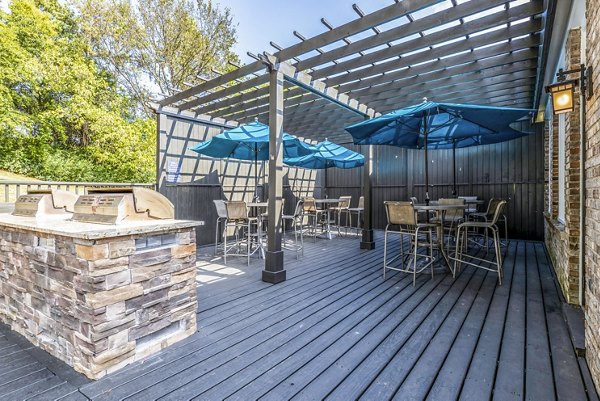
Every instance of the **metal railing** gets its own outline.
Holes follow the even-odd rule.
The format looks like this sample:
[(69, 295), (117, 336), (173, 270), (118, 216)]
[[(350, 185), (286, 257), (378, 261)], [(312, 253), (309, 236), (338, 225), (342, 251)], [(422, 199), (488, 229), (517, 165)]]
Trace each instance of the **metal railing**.
[(26, 194), (28, 189), (60, 189), (80, 194), (84, 194), (86, 188), (119, 187), (141, 187), (155, 189), (156, 183), (125, 183), (95, 182), (66, 182), (44, 181), (0, 181), (0, 202), (10, 203), (15, 202), (19, 195)]

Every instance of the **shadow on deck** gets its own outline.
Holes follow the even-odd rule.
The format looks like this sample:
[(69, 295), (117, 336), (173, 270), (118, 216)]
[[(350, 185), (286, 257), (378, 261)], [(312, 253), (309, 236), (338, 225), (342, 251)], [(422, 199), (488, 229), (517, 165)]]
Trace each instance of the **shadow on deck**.
[[(0, 358), (0, 392), (5, 399), (16, 400), (33, 396), (38, 400), (69, 399), (119, 400), (253, 399), (278, 400), (293, 399), (372, 400), (449, 400), (520, 399), (543, 400), (597, 400), (584, 359), (576, 356), (561, 310), (561, 298), (542, 242), (511, 241), (506, 254), (504, 284), (498, 287), (495, 273), (467, 267), (454, 279), (448, 274), (420, 275), (414, 288), (410, 276), (392, 273), (385, 282), (381, 276), (382, 250), (381, 233), (378, 233), (378, 250), (360, 251), (357, 238), (307, 241), (305, 255), (297, 262), (292, 251), (286, 255), (287, 281), (275, 286), (260, 281), (262, 261), (256, 260), (248, 267), (243, 258), (235, 259), (226, 266), (217, 258), (199, 252), (198, 271), (199, 297), (198, 334), (160, 353), (95, 382), (88, 382), (62, 364), (51, 364), (53, 357), (37, 358), (18, 337), (0, 325), (0, 356), (13, 355), (12, 359)], [(15, 376), (14, 363), (25, 359), (21, 373)], [(14, 358), (19, 348), (24, 356)]]

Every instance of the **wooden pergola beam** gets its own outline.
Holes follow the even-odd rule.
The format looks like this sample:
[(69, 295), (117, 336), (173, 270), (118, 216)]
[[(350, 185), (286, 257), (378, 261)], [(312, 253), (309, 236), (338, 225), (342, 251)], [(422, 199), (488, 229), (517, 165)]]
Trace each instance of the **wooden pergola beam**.
[(315, 79), (322, 78), (356, 69), (367, 65), (385, 60), (432, 45), (445, 43), (451, 40), (474, 34), (498, 26), (539, 14), (543, 11), (542, 3), (536, 1), (528, 3), (483, 17), (463, 24), (427, 35), (426, 40), (420, 39), (403, 43), (390, 47), (369, 53), (363, 56), (340, 62), (335, 65), (314, 70), (312, 74)]
[(475, 90), (478, 92), (493, 92), (496, 88), (495, 84), (501, 86), (516, 80), (520, 80), (532, 78), (536, 76), (536, 68), (528, 68), (520, 67), (518, 68), (507, 68), (505, 73), (499, 73), (489, 76), (481, 74), (478, 76), (471, 76), (460, 79), (461, 77), (452, 77), (448, 79), (436, 86), (435, 83), (425, 83), (413, 87), (412, 90), (398, 90), (385, 93), (371, 102), (375, 108), (395, 103), (399, 99), (405, 98), (420, 99), (424, 97), (435, 99), (440, 95), (452, 92), (468, 90)]
[[(420, 98), (424, 96), (433, 97), (438, 93), (432, 92), (437, 88), (445, 87), (445, 90), (451, 90), (453, 86), (462, 85), (466, 82), (473, 82), (469, 85), (488, 86), (508, 81), (524, 78), (535, 72), (519, 73), (522, 66), (518, 65), (514, 68), (508, 67), (501, 71), (496, 75), (489, 77), (483, 74), (474, 80), (473, 78), (462, 81), (461, 76), (451, 77), (447, 80), (445, 85), (437, 85), (433, 84), (429, 86), (421, 84), (420, 91), (414, 88), (409, 93), (413, 99), (416, 97)], [(267, 112), (269, 105), (257, 103), (254, 107), (247, 107), (243, 110), (228, 114), (222, 115), (218, 113), (214, 114), (224, 118), (242, 121), (246, 121), (250, 118), (257, 117)], [(319, 100), (319, 96), (304, 93), (303, 95), (293, 98), (287, 98), (285, 102), (285, 107), (287, 111), (293, 106), (314, 102)], [(394, 100), (389, 100), (389, 97), (382, 97), (381, 101), (372, 102), (373, 107), (377, 108), (395, 102)], [(393, 99), (400, 97), (406, 97), (407, 95), (404, 94), (396, 96), (392, 96)], [(321, 105), (317, 107), (325, 107)], [(514, 72), (514, 75), (509, 74)]]
[[(537, 42), (531, 36), (500, 45), (501, 50), (506, 53), (499, 56), (481, 59), (485, 54), (477, 55), (471, 52), (466, 60), (464, 55), (452, 57), (453, 61), (459, 65), (448, 63), (445, 59), (421, 66), (414, 67), (401, 72), (388, 74), (375, 80), (364, 80), (369, 82), (358, 81), (338, 87), (338, 91), (345, 92), (355, 98), (369, 92), (375, 93), (378, 88), (387, 88), (391, 85), (400, 85), (407, 86), (420, 83), (421, 79), (433, 80), (454, 75), (470, 73), (493, 68), (500, 68), (504, 65), (525, 60), (533, 60), (537, 59), (538, 50), (529, 48)], [(231, 110), (224, 110), (239, 103), (256, 102), (258, 98), (265, 97), (264, 102), (268, 93), (268, 88), (261, 88), (251, 92), (245, 93), (236, 98), (230, 98), (196, 109), (195, 112), (224, 114)], [(300, 88), (292, 88), (286, 92), (286, 96), (298, 95), (304, 91)], [(347, 89), (364, 87), (355, 91), (351, 91)], [(402, 79), (395, 79), (400, 75)], [(496, 49), (500, 46), (491, 46)]]
[(534, 58), (525, 61), (521, 61), (505, 65), (463, 74), (450, 75), (444, 78), (434, 80), (418, 77), (408, 82), (402, 81), (398, 81), (385, 85), (375, 87), (370, 91), (366, 91), (362, 94), (353, 93), (353, 97), (355, 97), (366, 103), (379, 101), (396, 96), (399, 94), (409, 94), (415, 92), (427, 90), (443, 90), (446, 86), (451, 86), (457, 83), (466, 83), (507, 74), (508, 73), (519, 73), (523, 71), (536, 70), (537, 65)]
[(158, 102), (159, 105), (163, 106), (172, 104), (176, 102), (184, 100), (188, 98), (226, 84), (234, 80), (264, 69), (263, 63), (257, 61), (231, 71), (213, 79), (164, 99)]
[(507, 64), (514, 59), (510, 55), (515, 54), (514, 60), (519, 60), (525, 57), (537, 58), (538, 51), (537, 47), (541, 41), (538, 33), (522, 38), (516, 39), (509, 42), (490, 46), (480, 49), (476, 49), (466, 54), (461, 54), (440, 59), (436, 59), (423, 64), (398, 71), (383, 73), (374, 77), (362, 79), (356, 81), (340, 84), (337, 89), (345, 93), (349, 92), (353, 93), (357, 91), (399, 80), (406, 80), (410, 81), (415, 77), (422, 75), (433, 76), (446, 76), (450, 74), (460, 74)]
[(302, 55), (318, 48), (331, 44), (372, 28), (399, 18), (408, 14), (442, 2), (444, 0), (404, 0), (404, 1), (390, 5), (358, 19), (354, 20), (328, 31), (322, 33), (314, 37), (291, 46), (273, 55), (278, 59), (284, 61), (290, 60), (291, 58)]
[(303, 70), (328, 63), (351, 55), (366, 50), (411, 36), (447, 23), (457, 20), (461, 17), (468, 16), (483, 11), (487, 10), (499, 5), (504, 4), (507, 0), (491, 0), (482, 2), (470, 2), (449, 8), (397, 27), (381, 32), (376, 35), (370, 36), (347, 45), (336, 48), (322, 54), (307, 58), (295, 64), (299, 70)]
[(473, 89), (477, 88), (484, 91), (493, 91), (493, 89), (487, 89), (487, 86), (499, 84), (504, 85), (508, 84), (512, 81), (534, 78), (536, 74), (536, 69), (530, 69), (519, 71), (482, 79), (478, 80), (464, 81), (457, 81), (444, 87), (434, 88), (425, 86), (424, 90), (415, 90), (408, 93), (399, 93), (394, 96), (373, 102), (373, 106), (387, 111), (389, 105), (393, 107), (397, 103), (399, 99), (405, 99), (408, 97), (413, 99), (426, 97), (434, 100), (445, 92), (453, 92)]
[[(480, 35), (485, 38), (476, 37), (476, 40), (466, 39), (457, 43), (462, 44), (459, 51), (452, 43), (448, 45), (438, 47), (425, 52), (430, 59), (447, 56), (453, 52), (457, 52), (466, 50), (486, 44), (485, 41), (489, 43), (490, 39), (501, 40), (507, 37), (515, 37), (523, 34), (539, 31), (539, 22), (532, 21), (532, 23), (526, 25), (533, 25), (532, 29), (527, 30), (529, 32), (524, 32), (520, 24), (515, 27), (509, 27), (502, 30), (502, 34), (497, 34), (497, 31), (486, 35)], [(234, 85), (224, 90), (215, 92), (183, 104), (180, 108), (185, 109), (191, 108), (223, 97), (234, 95), (243, 91), (259, 85), (265, 81), (267, 77), (255, 77), (246, 82)], [(480, 31), (489, 17), (494, 17), (496, 22), (496, 20), (505, 22), (504, 17), (507, 21), (522, 18), (526, 15), (537, 12), (541, 7), (535, 2), (512, 8), (504, 12), (497, 13), (472, 21), (478, 23)], [(325, 68), (339, 68), (339, 66), (349, 62), (357, 63), (359, 59), (362, 60), (359, 65), (363, 65), (389, 58), (391, 49), (397, 49), (397, 46), (407, 46), (408, 42), (395, 46), (389, 47), (386, 49), (340, 63), (334, 66)], [(429, 41), (433, 37), (438, 37), (440, 41), (447, 41), (446, 30), (427, 35)], [(253, 97), (249, 94), (239, 99), (239, 95), (232, 98), (225, 104), (232, 105), (236, 100), (245, 101)], [(406, 56), (402, 62), (403, 66), (409, 66), (415, 63), (426, 61), (420, 57), (407, 64), (406, 58), (410, 60), (410, 56)], [(320, 69), (311, 74), (314, 78), (324, 77), (324, 69)], [(266, 97), (265, 90), (261, 90), (257, 95)], [(465, 29), (465, 24), (450, 29)], [(332, 86), (336, 83), (327, 81), (327, 85)], [(466, 25), (468, 29), (470, 26), (473, 30), (475, 25)], [(406, 48), (407, 51), (414, 50), (413, 48)], [(372, 68), (381, 68), (379, 64)], [(350, 76), (349, 78), (362, 78), (360, 77)], [(413, 56), (420, 56), (422, 53), (418, 53)], [(374, 57), (377, 53), (382, 57)], [(440, 49), (446, 54), (440, 54)], [(203, 109), (202, 112), (208, 111), (208, 109)], [(381, 52), (387, 52), (384, 56)], [(401, 66), (395, 65), (395, 69)], [(511, 35), (510, 31), (515, 31)], [(462, 30), (460, 34), (465, 33)], [(372, 70), (367, 73), (372, 73)], [(337, 69), (334, 73), (339, 71)]]

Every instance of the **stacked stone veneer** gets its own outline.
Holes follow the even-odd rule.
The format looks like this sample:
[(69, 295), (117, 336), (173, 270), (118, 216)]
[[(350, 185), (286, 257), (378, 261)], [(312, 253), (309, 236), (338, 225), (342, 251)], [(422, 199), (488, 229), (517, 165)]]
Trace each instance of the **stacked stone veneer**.
[[(564, 295), (568, 303), (579, 304), (579, 255), (580, 189), (580, 110), (579, 97), (575, 96), (574, 111), (564, 114), (565, 120), (565, 220), (564, 224), (558, 221), (558, 115), (547, 123), (553, 125), (552, 137), (549, 136), (550, 129), (546, 128), (546, 136), (547, 152), (551, 151), (552, 164), (548, 165), (549, 161), (546, 157), (546, 170), (550, 177), (551, 184), (546, 180), (547, 199), (552, 203), (546, 209), (551, 211), (545, 215), (545, 239), (548, 251)], [(574, 28), (569, 31), (566, 43), (566, 69), (574, 69), (579, 67), (581, 58), (581, 28)]]
[(586, 281), (585, 304), (584, 308), (586, 321), (586, 356), (596, 387), (600, 389), (600, 0), (588, 0), (586, 14), (587, 39), (586, 44), (586, 64), (594, 67), (593, 78), (594, 96), (587, 102), (586, 119), (586, 133), (587, 131), (585, 176), (586, 182), (586, 209), (585, 232), (586, 242), (585, 251)]
[(195, 280), (195, 230), (189, 229), (142, 237), (130, 236), (93, 240), (39, 234), (33, 231), (0, 228), (0, 319), (33, 343), (72, 366), (78, 371), (93, 379), (99, 378), (134, 361), (149, 355), (196, 332), (197, 298)]

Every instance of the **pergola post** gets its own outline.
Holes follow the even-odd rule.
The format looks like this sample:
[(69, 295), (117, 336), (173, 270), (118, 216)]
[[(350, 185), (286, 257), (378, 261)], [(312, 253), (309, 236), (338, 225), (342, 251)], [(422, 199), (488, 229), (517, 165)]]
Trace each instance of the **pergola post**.
[(268, 188), (268, 236), (267, 249), (265, 257), (265, 266), (262, 272), (262, 280), (271, 283), (278, 283), (286, 280), (286, 272), (284, 268), (284, 261), (282, 247), (282, 236), (281, 225), (283, 185), (282, 175), (283, 169), (283, 125), (284, 95), (283, 90), (284, 76), (274, 61), (268, 64), (269, 70), (269, 163)]
[(373, 145), (368, 145), (368, 150), (365, 156), (365, 162), (363, 170), (363, 192), (364, 200), (363, 223), (362, 239), (359, 248), (371, 250), (375, 248), (374, 235), (373, 237), (372, 210), (372, 189), (371, 185), (372, 167), (374, 156), (374, 149)]

